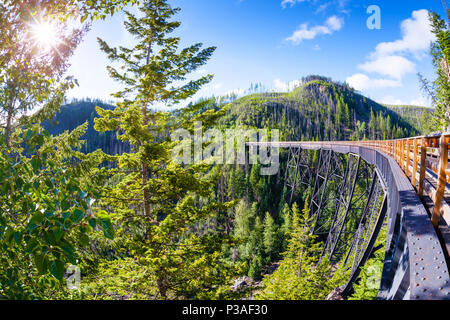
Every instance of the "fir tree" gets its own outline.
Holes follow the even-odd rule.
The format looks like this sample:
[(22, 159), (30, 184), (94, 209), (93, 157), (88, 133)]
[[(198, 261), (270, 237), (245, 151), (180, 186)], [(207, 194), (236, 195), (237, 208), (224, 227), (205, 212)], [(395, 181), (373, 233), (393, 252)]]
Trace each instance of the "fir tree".
[(204, 176), (209, 167), (202, 163), (182, 166), (173, 162), (170, 152), (176, 143), (167, 141), (168, 134), (180, 126), (193, 133), (193, 122), (201, 119), (206, 127), (220, 116), (214, 112), (203, 115), (198, 113), (208, 102), (192, 105), (184, 110), (179, 120), (173, 121), (166, 113), (154, 111), (160, 105), (172, 106), (194, 95), (201, 87), (213, 78), (210, 74), (196, 80), (186, 81), (187, 75), (206, 63), (214, 51), (214, 47), (204, 49), (198, 44), (179, 50), (180, 38), (170, 35), (181, 23), (170, 19), (180, 10), (170, 6), (166, 0), (150, 0), (141, 4), (139, 18), (126, 11), (125, 29), (135, 37), (137, 44), (131, 48), (111, 48), (104, 40), (98, 39), (101, 48), (111, 60), (120, 64), (121, 68), (108, 67), (110, 76), (124, 85), (124, 89), (113, 95), (121, 101), (114, 110), (96, 109), (101, 118), (95, 120), (95, 128), (100, 131), (118, 131), (120, 140), (128, 142), (132, 147), (132, 152), (109, 158), (119, 166), (109, 172), (118, 182), (112, 187), (106, 186), (104, 190), (104, 205), (113, 209), (116, 222), (121, 231), (119, 235), (125, 245), (125, 250), (132, 253), (153, 282), (160, 298), (178, 297), (193, 298), (202, 296), (212, 286), (219, 290), (221, 284), (227, 283), (231, 269), (219, 262), (223, 243), (230, 240), (217, 229), (200, 232), (198, 225), (229, 209), (231, 204), (223, 205), (212, 200), (213, 182)]
[(274, 220), (268, 211), (266, 213), (264, 221), (264, 233), (263, 231), (264, 245), (265, 252), (270, 258), (274, 258), (278, 252), (277, 253), (278, 245), (278, 230)]

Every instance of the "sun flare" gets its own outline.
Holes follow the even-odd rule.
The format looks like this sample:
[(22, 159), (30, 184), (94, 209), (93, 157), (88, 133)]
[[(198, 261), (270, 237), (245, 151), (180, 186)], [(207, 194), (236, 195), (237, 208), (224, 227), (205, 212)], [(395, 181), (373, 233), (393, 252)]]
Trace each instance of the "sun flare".
[(31, 28), (32, 33), (34, 41), (42, 47), (43, 49), (48, 50), (57, 45), (58, 41), (58, 37), (55, 26), (53, 24), (46, 22), (38, 22), (33, 24)]

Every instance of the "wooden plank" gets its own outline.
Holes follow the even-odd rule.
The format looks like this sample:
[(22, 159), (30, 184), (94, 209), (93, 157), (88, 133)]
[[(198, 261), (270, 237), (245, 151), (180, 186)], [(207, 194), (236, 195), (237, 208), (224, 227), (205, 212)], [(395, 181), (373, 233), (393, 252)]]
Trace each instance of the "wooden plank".
[(434, 200), (434, 208), (432, 218), (432, 222), (435, 227), (439, 226), (438, 225), (441, 214), (440, 210), (441, 208), (441, 203), (444, 197), (445, 187), (447, 179), (445, 170), (446, 170), (448, 163), (448, 139), (446, 136), (442, 135), (440, 139), (440, 160), (439, 165), (438, 184), (436, 192), (436, 196)]

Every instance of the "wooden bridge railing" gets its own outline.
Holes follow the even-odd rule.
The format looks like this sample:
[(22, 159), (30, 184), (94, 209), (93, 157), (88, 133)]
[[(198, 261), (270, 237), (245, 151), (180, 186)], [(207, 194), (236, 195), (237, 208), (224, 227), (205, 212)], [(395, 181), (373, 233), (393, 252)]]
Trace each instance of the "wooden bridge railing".
[[(444, 199), (447, 184), (450, 180), (449, 154), (450, 133), (440, 134), (440, 135), (416, 137), (403, 139), (380, 141), (366, 141), (356, 142), (356, 144), (376, 149), (389, 155), (394, 158), (410, 181), (420, 197), (423, 197), (425, 192), (433, 201), (434, 205), (431, 221), (436, 228), (441, 217), (442, 216), (449, 226), (450, 224), (450, 207)], [(426, 179), (427, 168), (436, 175), (430, 180)]]
[[(450, 206), (444, 198), (450, 199), (450, 177), (449, 154), (450, 133), (445, 133), (431, 136), (424, 136), (393, 140), (375, 141), (348, 141), (318, 142), (298, 142), (300, 143), (319, 146), (328, 144), (332, 145), (359, 146), (375, 149), (392, 157), (399, 165), (421, 198), (425, 195), (429, 196), (433, 202), (431, 220), (436, 228), (441, 217), (445, 220), (446, 224), (450, 227)], [(282, 142), (278, 145), (289, 144), (292, 142)]]

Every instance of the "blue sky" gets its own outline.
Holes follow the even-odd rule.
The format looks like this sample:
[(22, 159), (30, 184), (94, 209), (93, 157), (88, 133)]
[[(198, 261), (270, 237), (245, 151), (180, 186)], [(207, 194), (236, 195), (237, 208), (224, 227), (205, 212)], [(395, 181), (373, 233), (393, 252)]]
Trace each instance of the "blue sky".
[[(429, 51), (429, 44), (433, 39), (427, 19), (427, 10), (432, 9), (444, 15), (440, 0), (419, 1), (358, 0), (170, 0), (171, 5), (183, 9), (175, 18), (183, 23), (175, 33), (181, 37), (183, 47), (200, 41), (206, 46), (218, 46), (212, 60), (191, 76), (197, 77), (206, 72), (214, 75), (214, 80), (196, 96), (222, 95), (231, 92), (242, 94), (254, 83), (261, 83), (270, 91), (286, 91), (293, 87), (299, 79), (310, 74), (317, 74), (329, 77), (337, 81), (346, 81), (362, 93), (379, 102), (399, 104), (431, 105), (422, 93), (417, 75), (418, 71), (428, 78), (434, 78)], [(128, 46), (134, 42), (122, 27), (123, 16), (116, 15), (104, 21), (95, 22), (91, 30), (72, 58), (69, 73), (78, 79), (80, 86), (70, 92), (67, 96), (80, 98), (87, 97), (111, 100), (109, 94), (121, 87), (109, 78), (105, 69), (109, 63), (98, 47), (96, 38), (100, 37), (113, 46), (121, 45)], [(368, 29), (367, 21), (371, 15), (367, 13), (367, 8), (372, 5), (380, 7), (381, 29)]]

